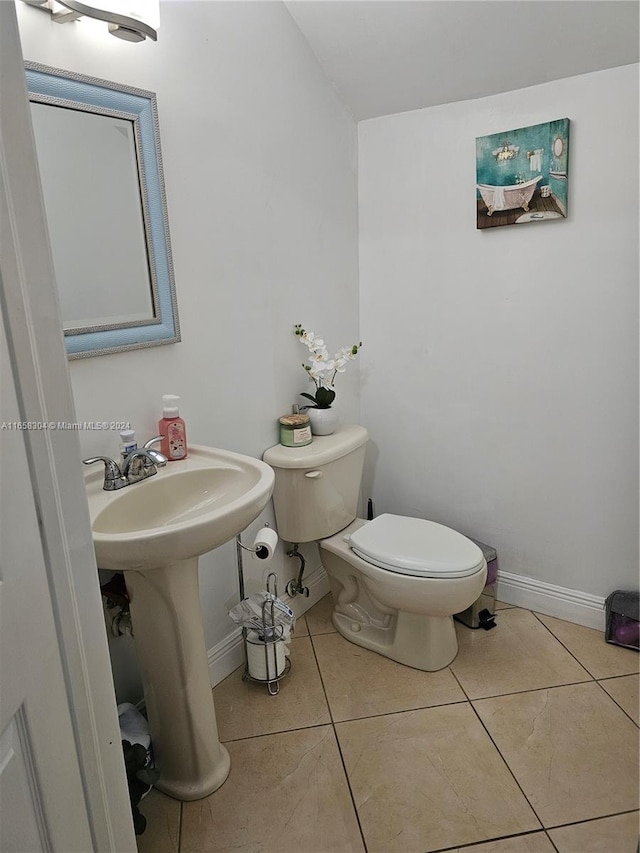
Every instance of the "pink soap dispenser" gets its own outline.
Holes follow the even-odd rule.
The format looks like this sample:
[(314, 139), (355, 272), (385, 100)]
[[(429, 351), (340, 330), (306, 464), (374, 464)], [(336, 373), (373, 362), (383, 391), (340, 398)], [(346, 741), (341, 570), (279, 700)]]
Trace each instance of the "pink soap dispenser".
[(187, 446), (186, 426), (184, 421), (179, 415), (178, 402), (180, 398), (174, 395), (163, 395), (163, 415), (158, 424), (158, 433), (162, 435), (161, 452), (171, 461), (185, 459), (188, 453)]

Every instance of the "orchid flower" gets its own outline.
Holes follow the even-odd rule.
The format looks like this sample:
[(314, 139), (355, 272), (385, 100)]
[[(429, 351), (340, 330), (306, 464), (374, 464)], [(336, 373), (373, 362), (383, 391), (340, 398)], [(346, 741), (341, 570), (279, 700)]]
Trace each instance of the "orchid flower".
[(323, 339), (312, 332), (307, 331), (299, 324), (295, 324), (294, 332), (300, 341), (308, 347), (310, 354), (307, 364), (302, 364), (310, 380), (314, 382), (316, 389), (315, 395), (304, 393), (300, 395), (311, 401), (312, 405), (317, 408), (329, 408), (335, 398), (334, 383), (337, 373), (345, 373), (348, 362), (354, 360), (362, 346), (362, 341), (349, 347), (342, 347), (331, 359)]

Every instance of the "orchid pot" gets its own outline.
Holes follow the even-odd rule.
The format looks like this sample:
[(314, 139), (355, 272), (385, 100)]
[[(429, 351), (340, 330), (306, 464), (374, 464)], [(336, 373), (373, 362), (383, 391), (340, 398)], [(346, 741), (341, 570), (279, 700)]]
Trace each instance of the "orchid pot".
[(309, 416), (312, 434), (317, 436), (333, 434), (338, 424), (338, 415), (336, 409), (329, 407), (325, 408), (313, 407), (309, 407), (306, 411)]

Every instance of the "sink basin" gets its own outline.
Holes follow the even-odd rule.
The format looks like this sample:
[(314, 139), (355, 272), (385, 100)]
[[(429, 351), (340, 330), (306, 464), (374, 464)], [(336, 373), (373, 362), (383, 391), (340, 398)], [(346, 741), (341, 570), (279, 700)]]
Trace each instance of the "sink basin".
[(190, 446), (188, 459), (169, 463), (155, 475), (143, 481), (113, 492), (103, 491), (103, 472), (93, 470), (85, 476), (96, 557), (99, 568), (122, 571), (155, 569), (174, 562), (199, 556), (221, 545), (246, 528), (259, 514), (271, 496), (274, 479), (273, 470), (260, 460), (228, 451), (201, 446)]
[(129, 599), (134, 638), (142, 678), (155, 762), (160, 775), (155, 787), (178, 800), (195, 800), (209, 795), (223, 784), (230, 770), (230, 756), (218, 737), (199, 594), (198, 558), (241, 533), (261, 512), (272, 494), (275, 472), (263, 461), (228, 451), (201, 446), (190, 446), (187, 460), (170, 462), (152, 477), (111, 493), (103, 490), (103, 471), (93, 470), (84, 475), (98, 568), (123, 571)]

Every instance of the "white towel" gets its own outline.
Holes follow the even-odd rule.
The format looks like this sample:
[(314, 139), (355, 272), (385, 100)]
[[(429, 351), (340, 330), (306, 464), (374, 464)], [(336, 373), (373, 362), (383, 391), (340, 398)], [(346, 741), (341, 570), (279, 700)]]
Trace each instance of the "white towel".
[(543, 149), (537, 149), (531, 154), (530, 159), (530, 172), (538, 172), (542, 171), (542, 159)]
[(505, 195), (504, 188), (499, 186), (493, 186), (493, 210), (503, 210), (505, 205)]

